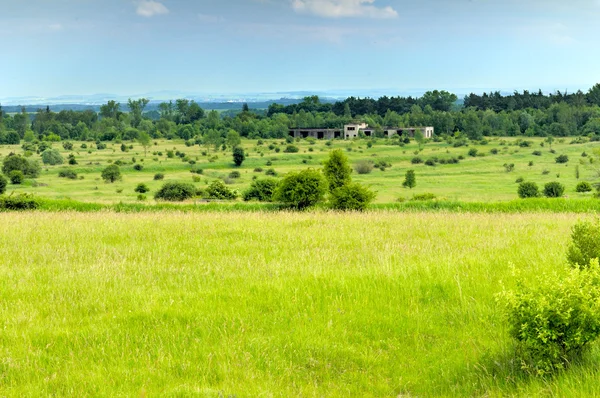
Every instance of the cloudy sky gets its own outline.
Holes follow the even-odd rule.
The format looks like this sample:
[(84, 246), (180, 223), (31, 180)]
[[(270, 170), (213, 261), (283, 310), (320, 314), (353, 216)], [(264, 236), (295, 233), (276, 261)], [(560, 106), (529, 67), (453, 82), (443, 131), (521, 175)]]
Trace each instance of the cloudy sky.
[(228, 93), (350, 89), (396, 89), (400, 92), (416, 89), (542, 89), (588, 88), (600, 80), (600, 0), (186, 0), (0, 0), (0, 33), (2, 40), (0, 63), (0, 97), (108, 93), (132, 95), (162, 90), (174, 90), (201, 93)]

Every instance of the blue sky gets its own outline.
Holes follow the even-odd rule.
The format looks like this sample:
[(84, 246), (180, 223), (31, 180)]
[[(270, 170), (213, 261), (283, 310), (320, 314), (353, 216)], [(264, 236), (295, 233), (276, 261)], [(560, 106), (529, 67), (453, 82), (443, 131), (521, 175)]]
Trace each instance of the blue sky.
[(3, 39), (0, 66), (0, 97), (108, 93), (133, 95), (164, 90), (206, 93), (276, 92), (298, 90), (383, 89), (401, 92), (417, 89), (446, 89), (454, 92), (469, 89), (587, 89), (599, 81), (600, 0), (229, 0), (0, 0), (0, 34)]

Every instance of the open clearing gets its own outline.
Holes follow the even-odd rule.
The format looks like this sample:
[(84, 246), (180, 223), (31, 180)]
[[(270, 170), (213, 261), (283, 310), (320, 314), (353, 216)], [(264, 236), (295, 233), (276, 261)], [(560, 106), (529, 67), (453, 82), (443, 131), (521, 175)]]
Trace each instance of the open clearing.
[(134, 396), (146, 393), (150, 396), (490, 396), (568, 396), (599, 395), (600, 352), (595, 346), (585, 367), (576, 366), (550, 380), (524, 378), (512, 361), (512, 345), (493, 295), (515, 283), (512, 266), (526, 277), (563, 267), (571, 227), (583, 214), (502, 214), (402, 213), (382, 211), (362, 214), (316, 213), (225, 213), (185, 214), (174, 212), (134, 214), (96, 213), (0, 213), (1, 298), (0, 389), (1, 396)]

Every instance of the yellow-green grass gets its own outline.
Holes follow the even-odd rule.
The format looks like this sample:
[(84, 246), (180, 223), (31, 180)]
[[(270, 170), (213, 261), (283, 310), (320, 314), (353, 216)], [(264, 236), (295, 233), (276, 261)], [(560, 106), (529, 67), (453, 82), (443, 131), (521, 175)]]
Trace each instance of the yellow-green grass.
[[(240, 169), (233, 167), (231, 151), (207, 151), (206, 146), (187, 147), (182, 140), (157, 140), (146, 157), (138, 143), (125, 142), (135, 147), (127, 153), (121, 152), (119, 143), (109, 143), (106, 150), (80, 149), (81, 142), (74, 142), (74, 151), (65, 151), (60, 143), (54, 143), (54, 148), (60, 149), (65, 159), (69, 153), (74, 153), (79, 164), (75, 166), (44, 166), (36, 187), (29, 181), (23, 186), (9, 185), (8, 192), (31, 192), (44, 197), (102, 203), (137, 202), (137, 194), (133, 191), (138, 183), (145, 183), (151, 188), (147, 202), (152, 203), (152, 195), (166, 181), (183, 181), (192, 183), (191, 167), (205, 170), (200, 182), (193, 183), (200, 189), (215, 179), (226, 177), (233, 170), (240, 170), (241, 176), (230, 187), (242, 191), (249, 186), (254, 176), (264, 177), (266, 169), (273, 168), (281, 176), (290, 171), (311, 167), (319, 168), (331, 149), (340, 148), (344, 150), (353, 165), (360, 160), (387, 161), (393, 166), (385, 171), (376, 169), (370, 174), (360, 175), (353, 173), (354, 180), (368, 185), (378, 193), (375, 203), (391, 203), (402, 197), (409, 199), (415, 194), (430, 192), (441, 198), (453, 201), (466, 201), (493, 202), (517, 199), (517, 177), (536, 182), (541, 187), (551, 181), (559, 181), (566, 186), (565, 195), (572, 199), (588, 198), (591, 194), (575, 193), (575, 187), (578, 181), (596, 182), (599, 177), (587, 157), (580, 156), (584, 152), (590, 154), (599, 145), (595, 143), (571, 144), (571, 137), (554, 143), (555, 154), (550, 153), (548, 145), (541, 147), (542, 139), (529, 137), (534, 146), (527, 148), (511, 145), (501, 145), (502, 141), (513, 145), (517, 138), (494, 138), (486, 145), (473, 146), (485, 157), (470, 157), (467, 153), (471, 147), (455, 148), (445, 143), (427, 143), (419, 156), (424, 160), (434, 156), (445, 159), (462, 155), (466, 158), (458, 164), (431, 166), (410, 163), (418, 148), (414, 142), (403, 147), (390, 145), (382, 138), (371, 148), (367, 148), (367, 141), (333, 141), (329, 147), (321, 139), (313, 144), (305, 140), (293, 143), (301, 149), (299, 153), (283, 153), (287, 144), (282, 140), (264, 140), (263, 145), (257, 145), (258, 140), (243, 140), (248, 157)], [(113, 184), (104, 183), (100, 177), (103, 168), (119, 159), (131, 163), (121, 167), (123, 180)], [(416, 170), (417, 187), (411, 190), (402, 187), (405, 172), (410, 169)], [(69, 180), (57, 178), (60, 168), (73, 168), (84, 180)], [(169, 159), (165, 155), (168, 149), (182, 151), (198, 164), (193, 166), (177, 157)], [(0, 146), (0, 160), (11, 152), (24, 153), (20, 146)], [(561, 154), (569, 155), (568, 164), (557, 164), (554, 159)], [(141, 172), (133, 170), (132, 157), (145, 166)], [(503, 166), (506, 162), (515, 164), (515, 171), (507, 173)], [(153, 175), (160, 172), (165, 174), (165, 181), (153, 181)], [(267, 147), (275, 143), (281, 151), (277, 153)], [(576, 180), (575, 169), (579, 165), (580, 179)], [(541, 150), (542, 156), (531, 155), (534, 150)], [(496, 156), (489, 152), (494, 148), (500, 150)], [(258, 167), (263, 168), (262, 174), (252, 171)], [(208, 158), (216, 154), (219, 158), (212, 162)], [(33, 154), (30, 159), (40, 159), (39, 155)], [(151, 154), (160, 151), (162, 156)]]
[(595, 345), (586, 361), (547, 381), (523, 377), (512, 358), (513, 347), (494, 294), (515, 284), (512, 267), (519, 269), (525, 278), (564, 267), (570, 228), (581, 216), (570, 214), (479, 214), (378, 212), (361, 214), (317, 213), (137, 213), (0, 213), (0, 267), (2, 332), (0, 336), (0, 396), (269, 396), (422, 396), (599, 396), (600, 352)]

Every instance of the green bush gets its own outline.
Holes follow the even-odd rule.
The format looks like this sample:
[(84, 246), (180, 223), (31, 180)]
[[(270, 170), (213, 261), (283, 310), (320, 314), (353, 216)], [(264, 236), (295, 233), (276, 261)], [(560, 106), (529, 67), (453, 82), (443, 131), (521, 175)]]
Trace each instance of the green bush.
[(67, 169), (63, 170), (60, 170), (58, 176), (60, 178), (65, 178), (74, 180), (77, 179), (77, 173), (71, 170)]
[(555, 162), (558, 163), (567, 163), (569, 160), (568, 156), (563, 154), (564, 155), (559, 155), (559, 156), (555, 158)]
[(539, 189), (536, 183), (532, 182), (521, 182), (518, 187), (517, 193), (520, 198), (533, 198), (538, 197), (540, 196)]
[(258, 179), (252, 182), (250, 186), (247, 190), (243, 192), (242, 197), (244, 201), (257, 200), (259, 201), (270, 202), (273, 200), (273, 195), (279, 183), (276, 179), (272, 178), (267, 178), (263, 179)]
[(583, 182), (579, 182), (576, 187), (576, 192), (581, 193), (589, 192), (592, 191), (592, 186), (589, 182), (581, 181)]
[(299, 152), (299, 148), (297, 146), (293, 145), (287, 145), (284, 151), (284, 152), (289, 153), (295, 153)]
[(479, 151), (475, 148), (471, 148), (470, 150), (469, 148), (468, 155), (472, 157), (476, 157), (478, 152)]
[(183, 201), (190, 198), (194, 197), (195, 193), (195, 189), (192, 184), (176, 182), (167, 182), (155, 193), (154, 197), (156, 200), (175, 201)]
[(320, 171), (312, 169), (307, 169), (299, 172), (291, 172), (286, 175), (280, 183), (274, 194), (274, 200), (278, 201), (291, 208), (302, 210), (313, 206), (322, 201), (327, 190), (327, 183)]
[(136, 163), (133, 167), (134, 170), (139, 171), (143, 170), (143, 165), (139, 164)]
[(143, 183), (139, 183), (134, 190), (134, 192), (142, 194), (146, 193), (150, 191), (149, 187), (145, 184)]
[(24, 175), (22, 171), (20, 170), (14, 170), (9, 173), (9, 178), (12, 184), (17, 185), (19, 185), (23, 183), (24, 179)]
[(510, 334), (517, 342), (517, 354), (522, 368), (528, 372), (539, 375), (546, 375), (565, 368), (572, 359), (580, 355), (600, 334), (600, 269), (597, 258), (585, 268), (564, 269), (560, 274), (545, 274), (526, 285), (524, 281), (519, 281), (515, 291), (504, 291), (498, 297), (505, 307)]
[(418, 157), (414, 157), (411, 159), (411, 163), (414, 164), (422, 164), (424, 162), (422, 158), (417, 156)]
[(241, 177), (241, 175), (239, 171), (233, 171), (229, 173), (228, 177), (232, 179), (237, 179)]
[(535, 156), (542, 156), (542, 152), (538, 150), (534, 151), (531, 153)]
[(0, 196), (0, 210), (33, 210), (39, 208), (40, 204), (38, 200), (34, 198), (32, 194), (20, 194), (13, 196)]
[(19, 170), (23, 173), (25, 177), (32, 178), (37, 178), (41, 170), (40, 164), (36, 161), (30, 161), (18, 155), (11, 153), (3, 160), (2, 172), (8, 176), (12, 170)]
[(41, 158), (42, 156), (42, 162), (46, 165), (58, 165), (63, 164), (64, 160), (62, 156), (58, 150), (56, 149), (47, 149), (42, 153)]
[(102, 172), (101, 175), (102, 179), (106, 182), (113, 183), (116, 181), (120, 180), (122, 178), (119, 166), (115, 164), (107, 166)]
[(585, 221), (579, 222), (573, 226), (571, 234), (571, 243), (567, 251), (567, 260), (570, 265), (574, 267), (584, 267), (588, 265), (592, 259), (596, 259), (600, 258), (600, 219), (596, 219), (595, 222)]
[(544, 185), (544, 195), (549, 198), (555, 198), (562, 197), (563, 194), (565, 189), (563, 185), (561, 183), (557, 182), (550, 182)]
[(362, 185), (357, 183), (350, 183), (335, 189), (331, 193), (330, 199), (330, 204), (333, 209), (347, 211), (364, 211), (376, 196), (376, 194)]
[(330, 193), (334, 190), (350, 183), (351, 181), (351, 175), (352, 169), (348, 164), (348, 159), (341, 149), (337, 149), (330, 152), (328, 159), (324, 162), (323, 173), (328, 182)]
[(0, 175), (0, 195), (1, 195), (5, 193), (8, 182), (6, 178), (4, 176)]
[(233, 154), (232, 152), (234, 164), (238, 167), (242, 165), (242, 164), (245, 159), (245, 153), (242, 147), (236, 146), (233, 150)]
[(432, 193), (424, 193), (422, 194), (418, 194), (412, 196), (414, 197), (410, 200), (413, 201), (427, 201), (436, 199), (436, 195)]
[(206, 188), (207, 197), (214, 199), (231, 200), (236, 199), (237, 195), (234, 191), (230, 190), (223, 181), (219, 180), (215, 180)]
[(153, 178), (155, 180), (163, 180), (164, 178), (164, 174), (162, 173), (156, 173)]
[(359, 174), (367, 174), (371, 173), (374, 167), (374, 165), (372, 161), (366, 160), (361, 160), (354, 165), (354, 170)]

